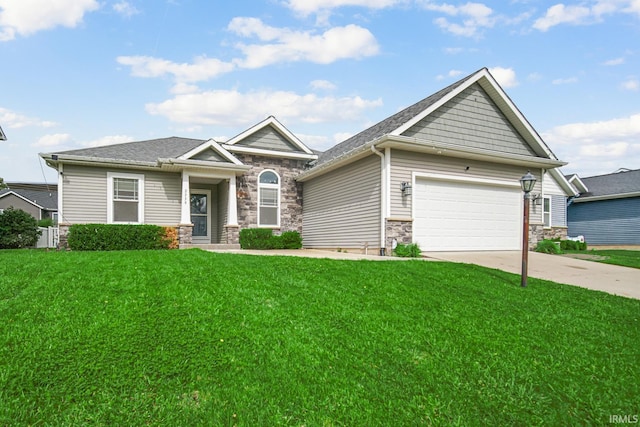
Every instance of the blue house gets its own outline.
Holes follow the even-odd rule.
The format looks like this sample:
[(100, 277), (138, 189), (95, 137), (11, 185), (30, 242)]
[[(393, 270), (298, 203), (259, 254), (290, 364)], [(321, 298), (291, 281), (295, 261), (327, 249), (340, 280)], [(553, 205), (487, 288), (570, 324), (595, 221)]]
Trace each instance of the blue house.
[[(586, 192), (582, 192), (579, 197), (572, 200), (567, 210), (568, 220), (568, 232), (569, 236), (583, 235), (589, 245), (640, 245), (640, 169), (636, 170), (622, 169), (616, 173), (582, 178), (577, 180), (583, 185)], [(575, 181), (575, 177), (567, 177), (570, 182)]]

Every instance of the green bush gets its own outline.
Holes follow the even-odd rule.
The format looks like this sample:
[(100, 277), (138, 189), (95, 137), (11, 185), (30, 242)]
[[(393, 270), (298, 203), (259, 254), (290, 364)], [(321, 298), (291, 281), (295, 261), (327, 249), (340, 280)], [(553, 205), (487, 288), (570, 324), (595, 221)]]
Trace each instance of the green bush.
[(398, 244), (394, 250), (395, 255), (399, 257), (409, 257), (416, 258), (421, 256), (421, 251), (418, 244)]
[(38, 221), (38, 227), (44, 227), (42, 228), (53, 227), (54, 225), (54, 223), (52, 219), (50, 218), (46, 218)]
[(41, 233), (38, 227), (37, 221), (29, 214), (22, 210), (9, 207), (0, 214), (0, 249), (15, 249), (35, 246)]
[(297, 231), (286, 231), (279, 235), (273, 235), (273, 231), (270, 229), (258, 228), (249, 228), (240, 230), (240, 245), (242, 249), (300, 249), (302, 246), (302, 239), (300, 235)]
[(538, 243), (535, 249), (536, 252), (551, 254), (561, 254), (562, 251), (557, 241), (546, 239), (539, 242)]
[(582, 242), (570, 240), (561, 240), (560, 242), (560, 246), (562, 250), (566, 250), (583, 251), (587, 249), (587, 245), (586, 242)]
[(172, 240), (167, 237), (165, 228), (154, 225), (99, 224), (74, 224), (69, 228), (68, 242), (69, 248), (73, 250), (86, 251), (140, 250), (161, 249), (168, 249), (171, 244)]

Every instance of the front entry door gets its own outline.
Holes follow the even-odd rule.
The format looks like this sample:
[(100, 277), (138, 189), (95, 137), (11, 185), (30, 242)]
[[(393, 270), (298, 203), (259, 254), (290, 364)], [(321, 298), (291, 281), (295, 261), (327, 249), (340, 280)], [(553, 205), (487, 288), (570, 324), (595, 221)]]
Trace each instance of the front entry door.
[(211, 192), (208, 190), (194, 190), (191, 191), (190, 201), (191, 217), (191, 223), (194, 224), (192, 237), (193, 243), (211, 243), (211, 233), (210, 226), (211, 208), (210, 204), (211, 200)]

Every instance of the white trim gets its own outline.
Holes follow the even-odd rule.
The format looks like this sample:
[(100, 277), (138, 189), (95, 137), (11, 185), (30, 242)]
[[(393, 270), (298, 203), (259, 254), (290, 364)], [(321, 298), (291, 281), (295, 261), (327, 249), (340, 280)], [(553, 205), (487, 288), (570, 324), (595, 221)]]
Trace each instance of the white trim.
[(384, 193), (385, 191), (385, 202), (383, 212), (385, 218), (390, 217), (391, 197), (391, 148), (387, 147), (384, 153), (385, 165), (383, 171), (385, 174), (384, 182), (385, 184)]
[(228, 178), (228, 182), (229, 182), (227, 202), (227, 226), (238, 226), (237, 207), (237, 200), (236, 179), (235, 175)]
[(307, 154), (314, 155), (313, 151), (311, 150), (304, 144), (292, 133), (273, 116), (269, 116), (268, 118), (241, 133), (227, 141), (225, 145), (234, 145), (245, 138), (254, 133), (269, 125), (273, 126), (293, 144), (299, 148)]
[[(271, 169), (264, 169), (258, 174), (257, 179), (257, 187), (258, 191), (257, 198), (257, 217), (258, 227), (263, 228), (280, 228), (281, 204), (281, 194), (282, 178), (275, 170)], [(260, 197), (262, 188), (271, 189), (277, 189), (277, 224), (261, 224), (260, 211), (261, 206)], [(278, 180), (278, 184), (264, 184), (260, 183), (260, 176), (267, 172), (272, 172), (277, 176)]]
[(457, 176), (442, 174), (414, 172), (412, 174), (412, 185), (415, 185), (416, 178), (423, 178), (442, 181), (467, 182), (471, 183), (505, 187), (520, 188), (520, 183), (517, 181), (511, 181), (492, 179), (463, 176)]
[(58, 223), (63, 222), (64, 224), (64, 216), (63, 203), (64, 197), (63, 199), (64, 185), (64, 166), (61, 162), (58, 166), (58, 204), (57, 208), (58, 216)]
[[(547, 196), (543, 196), (542, 199), (542, 220), (543, 228), (548, 229), (552, 228), (553, 226), (553, 217), (552, 213), (553, 211), (552, 202), (553, 198), (552, 200), (551, 194)], [(545, 208), (544, 204), (545, 200), (549, 200), (549, 211), (548, 209), (549, 225), (545, 224)]]
[(640, 192), (632, 192), (630, 193), (622, 193), (605, 195), (597, 196), (586, 196), (583, 198), (578, 197), (578, 198), (573, 199), (573, 203), (580, 203), (596, 201), (601, 201), (617, 199), (637, 197), (640, 197)]
[[(112, 224), (144, 224), (144, 210), (145, 190), (144, 192), (145, 183), (144, 174), (137, 174), (113, 172), (107, 172), (107, 223)], [(114, 198), (113, 200), (113, 182), (114, 178), (120, 178), (125, 179), (138, 180), (138, 221), (134, 222), (116, 222), (113, 218), (114, 214), (113, 209)]]
[(225, 145), (227, 149), (231, 152), (245, 153), (250, 154), (255, 154), (273, 157), (281, 157), (301, 159), (309, 159), (307, 160), (317, 159), (318, 156), (314, 154), (310, 154), (302, 153), (281, 151), (271, 150), (256, 148), (241, 146), (233, 146)]
[(236, 165), (244, 165), (238, 159), (214, 140), (210, 139), (201, 145), (182, 155), (177, 158), (179, 160), (191, 160), (191, 156), (192, 157), (210, 148), (212, 149), (225, 158)]
[(190, 175), (188, 171), (183, 170), (182, 173), (181, 199), (181, 216), (180, 223), (184, 225), (191, 224), (190, 219)]

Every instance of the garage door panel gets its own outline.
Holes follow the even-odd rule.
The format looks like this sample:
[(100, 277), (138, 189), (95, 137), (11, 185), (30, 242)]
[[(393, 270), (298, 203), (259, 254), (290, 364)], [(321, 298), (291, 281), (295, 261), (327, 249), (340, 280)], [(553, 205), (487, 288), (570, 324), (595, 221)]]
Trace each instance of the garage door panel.
[(520, 223), (521, 195), (519, 189), (515, 188), (468, 182), (417, 179), (414, 193), (414, 239), (425, 251), (450, 250), (517, 250), (520, 243)]

